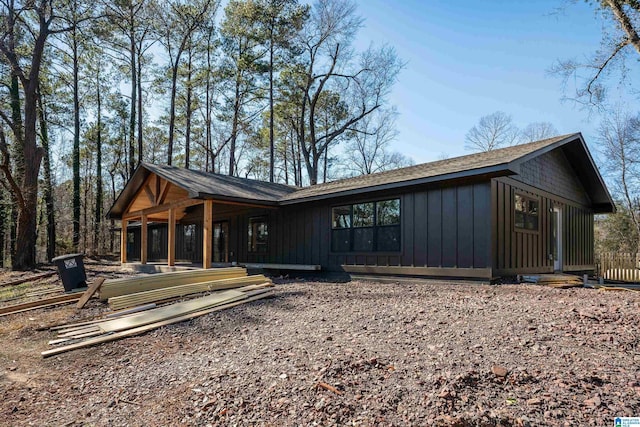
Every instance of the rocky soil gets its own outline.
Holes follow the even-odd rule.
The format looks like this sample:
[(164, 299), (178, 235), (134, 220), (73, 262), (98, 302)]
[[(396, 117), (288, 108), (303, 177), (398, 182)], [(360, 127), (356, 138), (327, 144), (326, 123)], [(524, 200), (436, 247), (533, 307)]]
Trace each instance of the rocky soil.
[(94, 425), (133, 426), (166, 425), (233, 425), (308, 426), (312, 425), (561, 426), (611, 426), (615, 416), (640, 416), (640, 292), (606, 292), (583, 288), (563, 290), (531, 285), (489, 285), (442, 283), (382, 283), (354, 282), (341, 284), (297, 281), (278, 284), (273, 297), (153, 331), (147, 334), (42, 360), (39, 353), (55, 335), (39, 326), (96, 314), (105, 309), (93, 300), (89, 309), (77, 314), (72, 307), (35, 311), (0, 319), (0, 425)]

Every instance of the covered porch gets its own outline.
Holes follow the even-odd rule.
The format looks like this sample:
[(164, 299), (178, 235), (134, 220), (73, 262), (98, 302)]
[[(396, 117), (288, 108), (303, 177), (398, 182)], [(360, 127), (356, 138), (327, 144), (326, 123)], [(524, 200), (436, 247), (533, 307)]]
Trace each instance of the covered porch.
[(229, 219), (219, 220), (232, 214), (252, 209), (264, 209), (265, 206), (252, 203), (223, 201), (212, 198), (192, 198), (188, 191), (155, 174), (149, 174), (122, 214), (121, 218), (122, 228), (120, 261), (124, 264), (136, 261), (140, 264), (145, 265), (152, 261), (155, 266), (160, 261), (168, 267), (176, 267), (178, 260), (184, 266), (207, 268), (231, 265), (231, 259), (234, 254), (229, 245), (230, 223)]
[(295, 191), (295, 187), (166, 166), (151, 165), (142, 163), (137, 169), (110, 210), (108, 216), (122, 221), (120, 262), (130, 267), (132, 263), (152, 271), (164, 271), (182, 268), (206, 268), (239, 265), (249, 268), (291, 270), (320, 270), (320, 265), (307, 265), (297, 256), (300, 252), (299, 248), (287, 238), (290, 226), (276, 200), (284, 195)]

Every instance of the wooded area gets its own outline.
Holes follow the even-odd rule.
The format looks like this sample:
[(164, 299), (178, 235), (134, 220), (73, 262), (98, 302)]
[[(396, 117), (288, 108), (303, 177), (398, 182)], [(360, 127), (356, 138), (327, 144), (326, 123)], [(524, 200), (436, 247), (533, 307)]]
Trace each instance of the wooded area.
[(294, 0), (232, 0), (221, 10), (219, 0), (182, 1), (128, 0), (98, 2), (41, 0), (35, 1), (1, 0), (0, 67), (0, 146), (1, 160), (0, 258), (4, 265), (23, 270), (62, 253), (74, 251), (103, 255), (114, 251), (113, 222), (107, 222), (103, 215), (141, 161), (170, 164), (201, 170), (303, 186), (316, 184), (336, 177), (375, 172), (409, 163), (405, 157), (388, 149), (394, 135), (394, 108), (387, 104), (387, 96), (403, 65), (391, 46), (370, 47), (359, 52), (352, 44), (363, 23), (352, 0), (320, 0), (310, 6)]

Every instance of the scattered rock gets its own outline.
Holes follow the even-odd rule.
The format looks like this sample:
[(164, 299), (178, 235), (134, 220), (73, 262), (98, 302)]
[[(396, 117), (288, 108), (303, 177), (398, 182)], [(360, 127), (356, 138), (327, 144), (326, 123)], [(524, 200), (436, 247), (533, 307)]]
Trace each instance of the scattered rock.
[[(616, 414), (631, 416), (640, 405), (640, 382), (637, 377), (640, 299), (635, 293), (602, 293), (586, 289), (559, 290), (528, 285), (464, 285), (449, 283), (392, 284), (357, 282), (342, 284), (291, 281), (279, 284), (273, 298), (222, 311), (131, 338), (67, 354), (55, 359), (40, 360), (37, 353), (52, 336), (48, 331), (24, 330), (30, 323), (26, 315), (4, 318), (0, 324), (0, 359), (7, 362), (0, 372), (0, 411), (3, 425), (56, 425), (71, 422), (88, 425), (280, 425), (400, 425), (469, 426), (608, 425)], [(89, 320), (78, 316), (99, 316), (105, 307), (96, 301), (80, 313), (63, 307), (29, 314), (37, 324)]]
[(491, 372), (497, 376), (500, 377), (506, 377), (508, 373), (508, 371), (507, 369), (503, 367), (498, 365), (494, 365), (491, 369)]

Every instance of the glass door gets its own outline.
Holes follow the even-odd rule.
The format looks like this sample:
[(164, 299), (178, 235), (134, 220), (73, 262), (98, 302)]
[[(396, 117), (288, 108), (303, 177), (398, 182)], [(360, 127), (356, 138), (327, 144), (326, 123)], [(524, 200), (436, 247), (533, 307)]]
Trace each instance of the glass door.
[(213, 222), (213, 258), (212, 262), (224, 263), (228, 262), (228, 247), (229, 225), (228, 221)]

